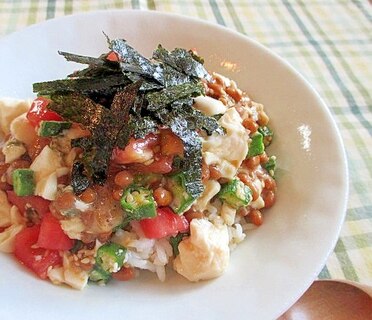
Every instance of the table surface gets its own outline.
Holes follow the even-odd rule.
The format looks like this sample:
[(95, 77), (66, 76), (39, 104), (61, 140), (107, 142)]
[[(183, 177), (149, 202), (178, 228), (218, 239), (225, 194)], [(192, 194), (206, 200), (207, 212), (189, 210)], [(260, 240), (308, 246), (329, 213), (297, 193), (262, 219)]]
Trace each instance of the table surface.
[(180, 0), (176, 1), (136, 0), (129, 1), (109, 0), (63, 0), (0, 0), (0, 37), (41, 21), (75, 13), (106, 9), (132, 9), (153, 10), (181, 14), (198, 18), (225, 26), (260, 42), (284, 58), (312, 84), (326, 102), (340, 130), (347, 153), (350, 180), (349, 185), (350, 190), (346, 218), (336, 247), (319, 275), (320, 279), (346, 279), (372, 285), (372, 138), (372, 103), (371, 99), (372, 77), (372, 22), (372, 10), (368, 1), (348, 0), (223, 0)]

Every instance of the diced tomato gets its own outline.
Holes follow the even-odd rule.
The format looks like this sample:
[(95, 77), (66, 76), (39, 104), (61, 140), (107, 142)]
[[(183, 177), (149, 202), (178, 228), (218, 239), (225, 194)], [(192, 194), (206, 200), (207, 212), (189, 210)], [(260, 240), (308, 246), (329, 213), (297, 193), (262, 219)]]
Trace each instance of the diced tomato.
[(49, 211), (43, 218), (41, 223), (39, 236), (37, 241), (37, 245), (42, 248), (46, 249), (55, 250), (70, 250), (74, 244), (74, 240), (70, 239), (64, 232), (58, 219), (53, 216)]
[(170, 129), (165, 129), (160, 131), (160, 143), (161, 153), (164, 155), (176, 155), (183, 156), (184, 150), (184, 146), (182, 140), (173, 133)]
[(23, 264), (37, 274), (40, 278), (45, 279), (47, 278), (47, 271), (50, 266), (62, 265), (62, 259), (58, 251), (54, 250), (49, 250), (41, 248), (35, 248), (39, 235), (40, 229), (40, 225), (35, 225), (32, 227), (26, 228), (17, 234), (15, 238), (15, 248), (14, 253), (17, 259)]
[(43, 198), (39, 196), (17, 196), (14, 191), (7, 191), (8, 199), (12, 204), (18, 207), (18, 208), (23, 215), (26, 210), (26, 204), (28, 206), (27, 207), (31, 207), (37, 211), (40, 217), (43, 217), (48, 211), (49, 213), (49, 207), (50, 201)]
[(118, 56), (115, 52), (111, 51), (110, 51), (106, 57), (106, 59), (110, 61), (115, 62), (119, 61), (119, 57)]
[(61, 121), (62, 117), (55, 112), (46, 108), (50, 101), (47, 99), (43, 97), (38, 97), (33, 101), (29, 110), (26, 116), (30, 123), (35, 127), (37, 127), (41, 121), (45, 120), (50, 121)]
[(172, 171), (173, 156), (159, 156), (158, 159), (154, 160), (151, 164), (147, 165), (138, 163), (136, 164), (131, 165), (130, 168), (136, 171), (143, 173), (151, 173), (164, 174), (168, 173)]
[(129, 268), (123, 267), (117, 272), (112, 274), (112, 277), (117, 280), (120, 281), (128, 281), (134, 278), (135, 277), (135, 273), (134, 268), (128, 267)]
[(140, 220), (139, 223), (144, 234), (148, 238), (152, 238), (156, 239), (161, 238), (172, 235), (175, 235), (179, 232), (186, 232), (189, 228), (189, 223), (184, 216), (180, 216), (176, 214), (168, 207), (157, 208), (157, 216), (153, 218), (149, 218)]
[(113, 161), (119, 164), (142, 163), (151, 159), (154, 154), (153, 150), (154, 146), (158, 144), (158, 136), (153, 134), (149, 134), (143, 139), (137, 139), (131, 138), (128, 144), (124, 150), (116, 147), (113, 151)]

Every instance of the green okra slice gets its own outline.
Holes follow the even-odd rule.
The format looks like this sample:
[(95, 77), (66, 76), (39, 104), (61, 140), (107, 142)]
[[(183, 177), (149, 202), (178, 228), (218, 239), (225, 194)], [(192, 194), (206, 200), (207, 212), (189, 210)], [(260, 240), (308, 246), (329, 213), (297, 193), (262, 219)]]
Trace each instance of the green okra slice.
[(258, 132), (262, 134), (263, 136), (263, 142), (265, 147), (268, 147), (270, 145), (274, 135), (273, 131), (267, 126), (262, 126), (258, 128)]
[(250, 188), (244, 184), (241, 180), (235, 178), (222, 186), (218, 194), (218, 197), (224, 202), (225, 202), (232, 207), (237, 209), (241, 207), (247, 206), (252, 200), (252, 192)]
[(61, 121), (41, 121), (40, 126), (38, 130), (38, 135), (42, 137), (49, 137), (56, 136), (60, 134), (65, 130), (70, 128), (72, 124), (71, 122)]
[(258, 132), (255, 132), (251, 137), (251, 142), (249, 145), (249, 147), (247, 157), (248, 158), (258, 155), (262, 154), (264, 152), (265, 148), (265, 147), (262, 134)]
[(121, 206), (126, 213), (128, 218), (135, 220), (141, 220), (141, 219), (154, 217), (157, 215), (156, 210), (156, 204), (153, 195), (153, 191), (144, 187), (139, 186), (135, 185), (132, 185), (125, 189), (123, 195), (121, 199)]
[(182, 214), (190, 208), (196, 198), (191, 195), (191, 194), (187, 192), (185, 185), (186, 181), (184, 173), (181, 172), (174, 175), (168, 177), (167, 184), (168, 190), (173, 194), (173, 199), (170, 205), (174, 212), (178, 214)]
[(277, 164), (276, 161), (276, 156), (271, 156), (267, 162), (262, 165), (268, 172), (270, 175), (270, 176), (274, 177)]
[(34, 171), (30, 169), (17, 169), (13, 171), (12, 176), (13, 185), (14, 191), (18, 196), (27, 196), (32, 195), (34, 194), (35, 186)]
[(97, 266), (94, 266), (94, 267), (90, 273), (89, 276), (89, 280), (95, 282), (103, 284), (106, 284), (111, 278), (111, 273), (105, 271), (101, 268)]
[(97, 251), (95, 260), (95, 264), (90, 274), (89, 278), (91, 281), (98, 282), (106, 283), (111, 279), (111, 274), (116, 272), (120, 270), (124, 263), (126, 254), (126, 248), (116, 243), (106, 243), (100, 247)]

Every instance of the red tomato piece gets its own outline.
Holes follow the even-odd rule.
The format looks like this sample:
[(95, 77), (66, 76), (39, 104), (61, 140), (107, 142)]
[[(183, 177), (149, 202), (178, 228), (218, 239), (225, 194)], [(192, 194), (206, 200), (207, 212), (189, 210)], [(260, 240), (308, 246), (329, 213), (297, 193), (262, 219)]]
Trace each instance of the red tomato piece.
[(41, 248), (53, 250), (70, 250), (74, 244), (74, 240), (70, 239), (64, 232), (58, 219), (53, 216), (49, 211), (43, 218), (40, 228), (40, 232), (38, 237), (37, 244)]
[(47, 271), (50, 266), (62, 265), (62, 259), (58, 251), (54, 250), (48, 250), (41, 248), (35, 248), (39, 235), (40, 229), (40, 225), (35, 225), (32, 227), (26, 228), (17, 234), (15, 238), (15, 248), (14, 253), (17, 259), (23, 264), (30, 269), (42, 279), (47, 279)]
[(26, 205), (31, 207), (35, 209), (38, 213), (40, 217), (43, 217), (48, 211), (49, 213), (49, 207), (50, 201), (43, 198), (39, 196), (23, 196), (21, 197), (16, 195), (14, 191), (7, 191), (8, 200), (14, 205), (18, 207), (22, 214), (24, 214), (26, 210)]
[(117, 272), (112, 274), (112, 276), (115, 280), (122, 281), (128, 281), (133, 279), (134, 277), (135, 279), (135, 272), (134, 268), (128, 267), (123, 267)]
[(153, 218), (149, 218), (140, 220), (139, 223), (144, 234), (146, 238), (150, 238), (156, 239), (161, 238), (172, 235), (175, 235), (179, 232), (186, 232), (189, 228), (189, 223), (184, 216), (180, 216), (176, 214), (168, 207), (157, 208), (157, 216)]
[(168, 173), (172, 171), (173, 156), (160, 156), (158, 159), (154, 160), (151, 164), (147, 165), (141, 164), (140, 163), (131, 165), (130, 168), (136, 171), (143, 173), (153, 173), (164, 174)]
[(118, 56), (115, 52), (111, 51), (110, 51), (106, 57), (106, 59), (110, 61), (115, 62), (119, 61), (119, 57)]
[(30, 123), (35, 127), (37, 127), (41, 121), (45, 120), (48, 121), (61, 121), (62, 117), (55, 112), (46, 108), (50, 101), (47, 99), (43, 97), (38, 97), (33, 101), (29, 110), (26, 116)]
[(143, 139), (137, 139), (131, 138), (128, 144), (124, 150), (116, 147), (113, 151), (113, 155), (112, 157), (114, 162), (121, 164), (138, 163), (142, 163), (149, 160), (153, 157), (154, 153), (152, 149), (156, 145), (158, 144), (158, 136), (153, 134), (149, 134)]

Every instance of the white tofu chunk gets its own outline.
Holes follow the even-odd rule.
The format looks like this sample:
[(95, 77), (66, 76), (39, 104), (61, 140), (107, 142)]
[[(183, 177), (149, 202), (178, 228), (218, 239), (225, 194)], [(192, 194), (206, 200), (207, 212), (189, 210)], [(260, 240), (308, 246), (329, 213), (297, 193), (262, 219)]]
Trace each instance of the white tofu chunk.
[(5, 158), (5, 163), (10, 163), (16, 160), (22, 156), (27, 151), (24, 145), (19, 141), (15, 139), (11, 139), (6, 142), (2, 149), (2, 153), (4, 154)]
[(79, 268), (72, 263), (69, 259), (69, 255), (65, 252), (63, 259), (64, 279), (64, 283), (65, 283), (76, 289), (81, 290), (87, 285), (89, 277), (89, 273), (86, 271)]
[(190, 228), (190, 237), (187, 238), (181, 241), (178, 248), (179, 250), (179, 255), (175, 258), (173, 266), (176, 271), (190, 281), (195, 281), (211, 279), (222, 275), (228, 266), (230, 257), (228, 229), (226, 225), (222, 225), (216, 226), (207, 220), (205, 219), (195, 219), (191, 221)]
[(209, 165), (213, 164), (217, 166), (221, 173), (222, 177), (232, 179), (236, 174), (237, 170), (241, 165), (242, 162), (246, 157), (248, 150), (248, 144), (249, 136), (242, 124), (242, 120), (239, 114), (234, 108), (230, 108), (226, 112), (220, 119), (218, 122), (226, 130), (226, 134), (222, 135), (219, 135), (215, 133), (204, 139), (202, 148), (204, 161)]
[(87, 285), (89, 277), (89, 273), (74, 265), (70, 260), (70, 254), (65, 252), (63, 256), (63, 267), (52, 268), (48, 270), (47, 275), (53, 284), (59, 285), (64, 283), (70, 286), (75, 289), (82, 290)]
[(45, 146), (38, 156), (35, 158), (30, 167), (35, 173), (35, 179), (37, 183), (44, 178), (51, 174), (56, 172), (56, 170), (62, 167), (62, 160), (61, 156), (59, 152), (52, 149), (48, 146)]
[(215, 180), (209, 180), (204, 183), (204, 190), (200, 197), (199, 197), (193, 205), (195, 209), (202, 212), (207, 209), (208, 204), (209, 204), (211, 199), (220, 191), (221, 187), (221, 185)]
[(10, 134), (10, 125), (13, 120), (17, 117), (23, 113), (27, 112), (31, 105), (31, 100), (24, 100), (9, 98), (4, 98), (0, 100), (0, 125), (1, 131), (5, 134)]
[(15, 236), (24, 228), (24, 225), (20, 224), (13, 224), (2, 232), (0, 234), (0, 252), (11, 253), (14, 251), (15, 240)]
[(221, 101), (208, 96), (199, 96), (194, 99), (194, 102), (193, 107), (198, 110), (202, 112), (204, 114), (208, 116), (214, 116), (212, 115), (222, 114), (226, 112), (227, 108)]
[(37, 181), (35, 189), (34, 194), (43, 197), (44, 199), (51, 200), (55, 200), (57, 192), (57, 176), (55, 172)]
[(27, 145), (29, 145), (33, 143), (37, 137), (37, 135), (35, 129), (26, 118), (26, 113), (23, 113), (17, 117), (11, 122), (10, 127), (10, 132), (13, 137), (19, 141)]

